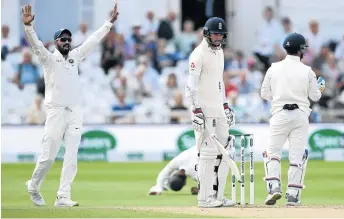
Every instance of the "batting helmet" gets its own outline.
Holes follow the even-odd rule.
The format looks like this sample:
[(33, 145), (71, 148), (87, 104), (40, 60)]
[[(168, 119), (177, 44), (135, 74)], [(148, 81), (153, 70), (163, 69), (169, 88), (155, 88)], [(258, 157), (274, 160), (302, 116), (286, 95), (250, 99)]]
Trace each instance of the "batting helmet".
[(179, 191), (183, 188), (186, 183), (186, 175), (183, 175), (177, 174), (173, 176), (172, 176), (169, 181), (170, 186), (169, 184), (171, 190), (175, 191)]
[(301, 51), (301, 55), (303, 56), (307, 50), (307, 46), (305, 38), (301, 35), (301, 34), (295, 33), (288, 35), (285, 39), (283, 43), (283, 47), (289, 55), (297, 55), (299, 51)]
[(210, 17), (206, 22), (203, 28), (203, 35), (206, 39), (209, 44), (215, 46), (212, 42), (210, 38), (210, 34), (221, 34), (223, 35), (223, 39), (221, 43), (223, 46), (226, 42), (228, 30), (225, 22), (222, 18), (216, 17)]

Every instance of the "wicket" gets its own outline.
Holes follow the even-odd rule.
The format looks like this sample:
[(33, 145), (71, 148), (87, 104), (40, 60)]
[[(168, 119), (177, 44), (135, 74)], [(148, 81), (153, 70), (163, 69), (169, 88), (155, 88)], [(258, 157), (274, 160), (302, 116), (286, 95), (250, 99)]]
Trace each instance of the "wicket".
[[(249, 204), (253, 205), (254, 203), (254, 162), (253, 141), (253, 134), (235, 134), (237, 135), (232, 135), (233, 139), (232, 155), (234, 160), (236, 159), (235, 152), (236, 147), (235, 146), (236, 137), (240, 137), (240, 164), (241, 180), (240, 201), (240, 205), (244, 205), (246, 204), (245, 197), (245, 137), (248, 137), (249, 152), (250, 180), (250, 190), (249, 196), (250, 194), (250, 199)], [(236, 202), (236, 178), (234, 174), (232, 174), (232, 200)]]

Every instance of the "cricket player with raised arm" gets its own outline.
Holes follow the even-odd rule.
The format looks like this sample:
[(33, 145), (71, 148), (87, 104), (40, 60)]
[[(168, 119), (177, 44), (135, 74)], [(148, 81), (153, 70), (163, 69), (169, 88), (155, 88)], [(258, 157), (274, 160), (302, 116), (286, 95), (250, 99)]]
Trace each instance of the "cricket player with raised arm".
[(235, 203), (231, 200), (225, 198), (224, 193), (229, 167), (226, 159), (223, 159), (222, 154), (220, 150), (210, 135), (216, 134), (218, 141), (229, 151), (231, 139), (229, 135), (229, 128), (235, 124), (235, 117), (234, 113), (229, 107), (226, 101), (223, 77), (224, 71), (224, 57), (222, 47), (225, 44), (227, 35), (227, 29), (225, 21), (221, 18), (213, 17), (208, 19), (203, 28), (203, 41), (194, 50), (191, 54), (189, 60), (189, 73), (188, 80), (185, 91), (188, 104), (191, 111), (192, 123), (194, 130), (199, 159), (197, 169), (199, 187), (198, 200), (198, 206), (202, 208), (228, 206), (233, 206)]
[[(197, 148), (198, 147), (194, 146), (184, 151), (170, 161), (163, 169), (158, 175), (156, 183), (149, 191), (149, 195), (161, 195), (164, 190), (170, 189), (174, 191), (179, 191), (183, 188), (186, 183), (186, 178), (189, 176), (192, 180), (197, 181), (197, 173), (195, 168), (197, 164), (198, 160), (197, 152)], [(198, 194), (198, 187), (192, 187), (191, 192), (193, 195)]]
[(65, 146), (65, 152), (59, 187), (55, 204), (55, 206), (78, 206), (79, 204), (71, 200), (71, 185), (77, 173), (77, 159), (78, 149), (81, 138), (81, 131), (83, 123), (83, 118), (81, 106), (81, 87), (78, 72), (78, 66), (80, 62), (86, 58), (106, 35), (116, 20), (118, 15), (116, 2), (113, 9), (110, 20), (106, 22), (96, 31), (80, 46), (71, 50), (72, 33), (67, 29), (60, 29), (54, 34), (55, 50), (53, 53), (49, 52), (38, 38), (33, 27), (34, 16), (31, 5), (25, 5), (22, 9), (22, 19), (26, 35), (29, 43), (33, 51), (38, 57), (39, 61), (43, 68), (45, 83), (45, 106), (47, 111), (44, 135), (41, 146), (42, 150), (37, 162), (31, 179), (25, 182), (32, 201), (35, 206), (44, 206), (45, 202), (40, 192), (40, 187), (44, 178), (48, 172), (56, 157), (63, 139)]
[(273, 205), (282, 197), (281, 186), (281, 164), (280, 164), (282, 149), (287, 139), (289, 142), (289, 158), (290, 164), (288, 172), (288, 183), (286, 192), (287, 206), (300, 205), (301, 191), (304, 187), (304, 179), (308, 158), (307, 141), (309, 122), (309, 116), (311, 112), (309, 98), (314, 101), (318, 101), (321, 97), (321, 93), (325, 88), (325, 81), (321, 77), (317, 80), (314, 71), (308, 66), (302, 63), (301, 61), (307, 49), (306, 41), (304, 37), (296, 32), (286, 37), (283, 46), (287, 53), (286, 58), (279, 62), (273, 63), (267, 72), (263, 81), (261, 89), (261, 94), (262, 98), (272, 101), (271, 106), (271, 110), (272, 116), (270, 120), (270, 130), (267, 150), (263, 154), (265, 173), (265, 180), (267, 184), (268, 195), (265, 201), (265, 205)]

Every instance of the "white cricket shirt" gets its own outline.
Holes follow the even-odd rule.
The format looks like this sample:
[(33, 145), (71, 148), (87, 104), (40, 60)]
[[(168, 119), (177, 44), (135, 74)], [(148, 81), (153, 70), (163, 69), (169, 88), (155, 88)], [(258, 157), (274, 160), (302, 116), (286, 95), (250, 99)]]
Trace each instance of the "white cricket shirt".
[[(224, 57), (222, 48), (215, 50), (211, 49), (206, 40), (203, 39), (202, 43), (194, 49), (190, 56), (189, 61), (189, 77), (188, 86), (186, 90), (186, 96), (188, 96), (194, 92), (195, 104), (201, 107), (206, 117), (224, 117), (223, 105), (225, 98), (225, 90), (223, 81), (224, 65)], [(197, 78), (198, 82), (194, 85), (189, 81), (194, 79), (192, 78)]]
[(309, 114), (311, 113), (309, 97), (312, 101), (317, 101), (321, 98), (321, 93), (318, 88), (316, 76), (314, 72), (310, 67), (306, 65), (301, 62), (299, 57), (295, 56), (287, 55), (285, 59), (277, 63), (273, 63), (266, 73), (261, 89), (261, 97), (267, 100), (272, 100), (271, 109), (272, 115), (282, 110), (285, 104), (297, 104), (301, 110)]
[(52, 53), (47, 50), (37, 36), (32, 26), (25, 26), (25, 31), (29, 42), (35, 54), (38, 56), (39, 60), (43, 67), (45, 83), (45, 104), (48, 108), (53, 107), (68, 107), (73, 108), (81, 105), (81, 101), (82, 97), (81, 92), (81, 87), (78, 72), (78, 64), (89, 55), (97, 45), (109, 31), (113, 24), (107, 20), (103, 25), (86, 40), (82, 45), (70, 51), (66, 60), (57, 49)]

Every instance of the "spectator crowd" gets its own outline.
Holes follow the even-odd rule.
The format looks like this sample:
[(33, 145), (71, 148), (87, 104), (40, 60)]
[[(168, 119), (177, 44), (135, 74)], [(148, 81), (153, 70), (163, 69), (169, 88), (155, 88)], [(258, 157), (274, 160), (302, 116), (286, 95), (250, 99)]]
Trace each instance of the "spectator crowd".
[[(115, 26), (96, 49), (79, 67), (80, 80), (82, 84), (83, 94), (84, 122), (92, 124), (97, 123), (133, 124), (148, 123), (186, 123), (190, 122), (184, 95), (184, 88), (188, 72), (188, 58), (191, 52), (203, 40), (202, 29), (195, 30), (194, 23), (190, 20), (185, 21), (180, 34), (172, 28), (177, 16), (171, 11), (165, 19), (157, 20), (153, 11), (149, 11), (142, 23), (133, 24), (130, 35), (125, 35), (116, 31)], [(234, 50), (229, 44), (224, 48), (225, 66), (224, 77), (226, 96), (236, 115), (236, 122), (241, 123), (265, 123), (270, 119), (269, 103), (260, 98), (260, 87), (266, 71), (272, 63), (283, 59), (286, 55), (282, 46), (282, 42), (287, 35), (297, 31), (288, 17), (276, 19), (272, 8), (268, 7), (264, 11), (264, 21), (257, 31), (256, 42), (251, 54), (245, 54), (239, 50)], [(1, 41), (1, 74), (2, 124), (43, 124), (45, 120), (44, 97), (44, 82), (43, 73), (36, 56), (33, 56), (24, 35), (20, 41), (20, 45), (15, 45), (13, 38), (10, 34), (10, 28), (3, 23)], [(322, 32), (321, 27), (317, 20), (310, 20), (308, 32), (302, 33), (305, 37), (309, 46), (308, 51), (303, 60), (304, 64), (311, 65), (317, 76), (325, 77), (327, 86), (320, 103), (312, 103), (313, 111), (310, 118), (311, 122), (322, 122), (322, 112), (331, 109), (344, 109), (344, 32), (342, 40), (338, 42), (326, 38), (326, 33)], [(72, 47), (76, 47), (83, 43), (92, 32), (88, 27), (87, 23), (82, 22), (77, 32), (73, 33)], [(45, 46), (51, 51), (55, 48), (53, 42), (44, 42)]]

